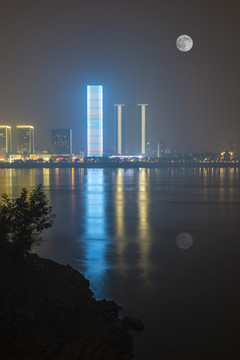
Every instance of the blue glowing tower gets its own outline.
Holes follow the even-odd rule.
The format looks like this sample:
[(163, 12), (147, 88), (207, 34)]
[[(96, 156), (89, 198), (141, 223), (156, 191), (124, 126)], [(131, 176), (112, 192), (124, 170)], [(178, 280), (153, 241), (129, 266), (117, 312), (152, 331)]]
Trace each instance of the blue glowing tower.
[(101, 85), (88, 85), (87, 88), (87, 157), (102, 157), (103, 155), (103, 89)]

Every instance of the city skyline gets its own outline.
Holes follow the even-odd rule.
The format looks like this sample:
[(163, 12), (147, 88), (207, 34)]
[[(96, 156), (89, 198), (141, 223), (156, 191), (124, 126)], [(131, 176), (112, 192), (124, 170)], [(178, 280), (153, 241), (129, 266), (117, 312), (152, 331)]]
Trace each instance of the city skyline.
[(105, 360), (128, 359), (143, 360), (217, 358), (234, 359), (238, 351), (240, 285), (239, 240), (240, 178), (240, 60), (239, 33), (240, 1), (232, 0), (131, 0), (125, 1), (103, 0), (0, 0), (0, 204), (1, 322), (1, 338), (0, 359), (27, 359)]
[[(114, 104), (114, 145), (112, 149), (107, 149), (103, 148), (103, 153), (88, 155), (87, 148), (80, 150), (82, 144), (72, 144), (72, 129), (67, 128), (55, 129), (51, 129), (50, 133), (51, 143), (48, 148), (35, 148), (35, 138), (34, 134), (35, 128), (31, 125), (16, 125), (16, 133), (14, 133), (16, 142), (14, 143), (12, 139), (12, 128), (8, 125), (0, 125), (0, 154), (28, 154), (32, 153), (55, 154), (67, 155), (68, 157), (74, 155), (102, 157), (103, 156), (122, 155), (144, 156), (153, 158), (156, 157), (160, 158), (166, 155), (173, 155), (173, 157), (182, 154), (188, 155), (209, 153), (221, 155), (222, 158), (235, 156), (239, 157), (240, 153), (240, 137), (228, 138), (219, 146), (217, 150), (212, 152), (206, 151), (199, 152), (190, 147), (187, 148), (186, 151), (182, 151), (176, 146), (171, 147), (162, 139), (155, 144), (150, 143), (148, 137), (148, 104), (137, 104), (139, 110), (138, 115), (138, 123), (137, 127), (138, 135), (138, 140), (136, 146), (138, 152), (130, 153), (125, 150), (125, 139), (126, 135), (125, 122), (125, 104)], [(101, 143), (105, 136), (103, 133), (101, 139)], [(142, 116), (142, 108), (144, 108), (144, 116)], [(118, 145), (120, 140), (121, 146)], [(24, 133), (20, 134), (21, 130)]]
[[(136, 7), (134, 2), (115, 4), (109, 1), (101, 3), (94, 1), (90, 3), (60, 0), (48, 2), (44, 0), (36, 4), (27, 0), (23, 3), (2, 1), (0, 9), (2, 57), (0, 63), (0, 121), (13, 127), (20, 123), (31, 123), (36, 129), (36, 146), (49, 147), (50, 137), (46, 138), (45, 133), (50, 133), (50, 128), (63, 128), (67, 126), (73, 129), (73, 143), (79, 143), (86, 147), (84, 135), (86, 130), (85, 87), (89, 84), (102, 84), (105, 92), (104, 117), (105, 130), (113, 134), (113, 111), (111, 103), (126, 103), (126, 117), (128, 121), (129, 131), (126, 137), (126, 145), (131, 153), (137, 138), (136, 125), (137, 111), (134, 104), (144, 102), (149, 103), (149, 118), (151, 122), (149, 136), (155, 144), (161, 138), (170, 146), (176, 146), (184, 151), (188, 146), (198, 151), (205, 150), (215, 151), (217, 145), (240, 133), (238, 96), (240, 50), (236, 45), (238, 41), (238, 17), (240, 6), (237, 2), (211, 1), (207, 10), (202, 2), (168, 0), (154, 1)], [(181, 53), (176, 47), (176, 39), (185, 32), (193, 38), (194, 46), (188, 53)], [(108, 149), (113, 147), (113, 137), (107, 136), (104, 141), (104, 147)], [(124, 17), (124, 24), (119, 20)]]

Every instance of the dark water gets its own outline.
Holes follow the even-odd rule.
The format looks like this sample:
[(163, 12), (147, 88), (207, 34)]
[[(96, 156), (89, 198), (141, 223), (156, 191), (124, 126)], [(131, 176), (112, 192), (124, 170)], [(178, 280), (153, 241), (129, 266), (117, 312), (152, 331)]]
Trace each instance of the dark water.
[[(21, 187), (33, 188), (41, 182), (57, 216), (53, 226), (43, 234), (44, 243), (36, 250), (39, 255), (65, 264), (69, 263), (87, 276), (97, 299), (113, 299), (124, 308), (123, 315), (128, 314), (142, 319), (146, 329), (141, 333), (136, 335), (135, 360), (169, 358), (175, 358), (176, 354), (184, 354), (197, 358), (196, 353), (208, 351), (209, 346), (214, 350), (224, 338), (228, 342), (227, 347), (233, 347), (236, 333), (235, 326), (240, 320), (240, 298), (239, 294), (240, 272), (240, 177), (238, 169), (95, 169), (0, 169), (0, 191), (16, 196)], [(193, 245), (187, 250), (180, 249), (176, 244), (176, 236), (182, 232), (189, 232), (193, 238)]]

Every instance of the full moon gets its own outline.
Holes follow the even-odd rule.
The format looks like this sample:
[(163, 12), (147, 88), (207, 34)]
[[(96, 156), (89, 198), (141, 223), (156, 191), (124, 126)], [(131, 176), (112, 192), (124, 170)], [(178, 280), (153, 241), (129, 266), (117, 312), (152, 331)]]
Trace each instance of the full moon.
[(187, 249), (191, 247), (193, 243), (193, 239), (191, 234), (186, 232), (182, 232), (184, 233), (181, 233), (177, 236), (176, 241), (177, 246), (181, 249)]
[(187, 35), (183, 35), (179, 36), (176, 42), (176, 45), (179, 50), (183, 52), (186, 52), (192, 49), (193, 45), (193, 41), (191, 37)]

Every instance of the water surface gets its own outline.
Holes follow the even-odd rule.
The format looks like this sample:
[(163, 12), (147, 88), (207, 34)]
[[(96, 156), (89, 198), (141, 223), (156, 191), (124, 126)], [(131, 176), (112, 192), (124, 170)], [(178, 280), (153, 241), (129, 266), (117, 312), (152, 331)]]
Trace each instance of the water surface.
[[(5, 192), (15, 197), (23, 186), (31, 190), (41, 182), (57, 216), (52, 227), (43, 233), (43, 241), (37, 252), (40, 256), (52, 259), (63, 264), (70, 264), (84, 274), (88, 278), (97, 299), (113, 299), (124, 308), (123, 314), (128, 314), (141, 318), (145, 325), (145, 331), (136, 335), (136, 360), (154, 359), (181, 352), (194, 357), (193, 352), (196, 347), (207, 348), (209, 343), (214, 344), (213, 335), (218, 327), (233, 327), (235, 322), (240, 316), (237, 311), (239, 299), (240, 247), (240, 193), (238, 169), (0, 169), (0, 192)], [(187, 250), (178, 249), (176, 238), (180, 232), (189, 232), (193, 238), (193, 245)], [(230, 300), (231, 308), (226, 312)]]

